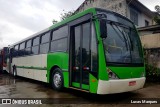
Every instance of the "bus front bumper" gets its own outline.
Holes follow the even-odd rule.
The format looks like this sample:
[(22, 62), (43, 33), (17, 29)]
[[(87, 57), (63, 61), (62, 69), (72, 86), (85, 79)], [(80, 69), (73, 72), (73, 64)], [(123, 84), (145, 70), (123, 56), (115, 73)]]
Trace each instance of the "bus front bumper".
[(144, 77), (140, 78), (128, 79), (120, 80), (122, 79), (116, 80), (111, 80), (107, 81), (99, 80), (97, 94), (107, 94), (120, 93), (132, 91), (142, 88), (143, 88), (143, 87), (145, 83), (146, 78)]

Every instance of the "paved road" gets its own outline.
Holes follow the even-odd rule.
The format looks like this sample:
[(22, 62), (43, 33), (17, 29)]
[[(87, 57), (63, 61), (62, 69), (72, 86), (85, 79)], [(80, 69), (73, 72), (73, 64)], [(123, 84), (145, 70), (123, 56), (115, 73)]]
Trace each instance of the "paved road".
[[(114, 107), (121, 107), (128, 106), (132, 107), (137, 106), (160, 107), (160, 105), (153, 105), (147, 104), (143, 105), (139, 104), (135, 105), (136, 104), (127, 104), (125, 103), (130, 103), (131, 99), (138, 98), (160, 98), (160, 84), (158, 83), (146, 83), (144, 88), (133, 92), (121, 93), (122, 94), (104, 95), (95, 95), (70, 89), (66, 89), (61, 92), (58, 92), (52, 89), (48, 84), (36, 81), (30, 80), (31, 79), (21, 78), (22, 77), (15, 78), (9, 75), (5, 74), (5, 75), (0, 74), (0, 98), (53, 98), (56, 100), (60, 101), (60, 103), (63, 103), (63, 100), (72, 99), (68, 101), (78, 103), (76, 104), (54, 104), (54, 105), (55, 106), (64, 107), (68, 107), (72, 106), (79, 107), (85, 107), (83, 106), (90, 107), (98, 107), (96, 106), (102, 107), (106, 107), (106, 103), (107, 105), (107, 107), (109, 106)], [(23, 105), (24, 106), (30, 107), (31, 106), (35, 107), (37, 106), (39, 107), (44, 106), (48, 107), (49, 106), (54, 106), (53, 105), (47, 104), (48, 105)], [(15, 107), (22, 107), (22, 105), (13, 105), (11, 106)], [(0, 105), (0, 107), (11, 107), (7, 105), (6, 105)], [(62, 98), (62, 100), (61, 100), (60, 98)]]

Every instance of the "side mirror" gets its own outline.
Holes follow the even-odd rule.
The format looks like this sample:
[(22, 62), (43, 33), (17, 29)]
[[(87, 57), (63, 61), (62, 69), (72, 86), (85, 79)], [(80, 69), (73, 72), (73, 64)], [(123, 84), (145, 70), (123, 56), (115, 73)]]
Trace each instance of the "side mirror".
[(107, 38), (107, 24), (105, 19), (100, 19), (100, 28), (101, 38)]

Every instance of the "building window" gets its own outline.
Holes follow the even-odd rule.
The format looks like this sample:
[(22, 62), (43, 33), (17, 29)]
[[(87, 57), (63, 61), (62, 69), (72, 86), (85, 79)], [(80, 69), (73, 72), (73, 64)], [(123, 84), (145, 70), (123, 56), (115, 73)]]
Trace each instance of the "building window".
[(119, 7), (121, 8), (122, 7), (122, 3), (119, 3)]
[(145, 20), (145, 26), (149, 26), (149, 21)]
[(136, 10), (130, 9), (130, 19), (133, 21), (135, 25), (138, 25), (138, 12)]

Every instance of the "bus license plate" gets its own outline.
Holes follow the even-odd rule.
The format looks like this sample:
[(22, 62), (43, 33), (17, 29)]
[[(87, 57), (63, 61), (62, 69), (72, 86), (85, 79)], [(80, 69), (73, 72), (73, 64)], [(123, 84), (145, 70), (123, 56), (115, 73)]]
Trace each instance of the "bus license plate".
[(133, 86), (136, 85), (136, 81), (131, 81), (130, 83), (129, 81), (129, 86)]

